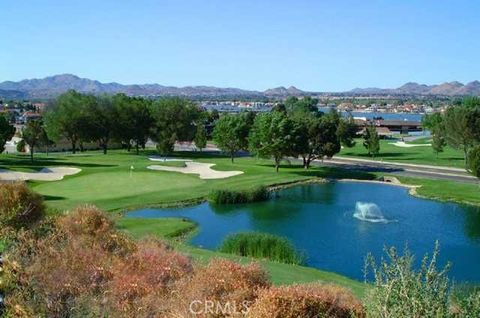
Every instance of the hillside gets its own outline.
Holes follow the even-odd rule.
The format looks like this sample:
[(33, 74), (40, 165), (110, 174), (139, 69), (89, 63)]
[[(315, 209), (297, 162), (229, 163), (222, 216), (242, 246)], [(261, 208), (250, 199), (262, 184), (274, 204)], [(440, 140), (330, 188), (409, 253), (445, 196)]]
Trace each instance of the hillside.
[[(7, 99), (19, 99), (52, 98), (70, 89), (85, 93), (104, 94), (124, 93), (129, 95), (154, 97), (161, 96), (181, 96), (189, 98), (202, 98), (215, 99), (224, 98), (235, 99), (258, 98), (284, 98), (288, 96), (301, 96), (325, 94), (318, 92), (309, 92), (301, 90), (293, 86), (286, 88), (282, 86), (263, 91), (245, 90), (237, 88), (222, 88), (210, 86), (188, 86), (182, 87), (166, 86), (158, 84), (142, 84), (124, 85), (116, 82), (104, 83), (94, 80), (83, 78), (70, 74), (62, 74), (38, 79), (26, 79), (18, 82), (8, 81), (0, 83), (0, 97)], [(333, 95), (340, 94), (349, 96), (356, 95), (385, 95), (434, 96), (453, 96), (480, 95), (480, 81), (473, 81), (465, 85), (456, 81), (435, 85), (428, 85), (409, 82), (397, 88), (356, 88), (347, 92), (328, 93)]]

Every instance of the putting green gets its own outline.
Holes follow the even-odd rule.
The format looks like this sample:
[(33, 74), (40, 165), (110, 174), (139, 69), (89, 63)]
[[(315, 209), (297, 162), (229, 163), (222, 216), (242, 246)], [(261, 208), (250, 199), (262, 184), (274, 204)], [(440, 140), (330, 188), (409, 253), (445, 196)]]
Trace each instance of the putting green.
[(77, 177), (69, 178), (63, 181), (50, 184), (44, 183), (35, 186), (35, 190), (45, 196), (49, 204), (56, 208), (69, 208), (78, 204), (91, 203), (108, 210), (122, 208), (127, 201), (132, 206), (149, 205), (155, 203), (164, 203), (187, 200), (198, 197), (198, 191), (188, 191), (190, 189), (199, 187), (206, 182), (195, 176), (161, 172), (135, 171), (131, 173), (124, 171), (113, 171), (111, 172), (98, 172)]

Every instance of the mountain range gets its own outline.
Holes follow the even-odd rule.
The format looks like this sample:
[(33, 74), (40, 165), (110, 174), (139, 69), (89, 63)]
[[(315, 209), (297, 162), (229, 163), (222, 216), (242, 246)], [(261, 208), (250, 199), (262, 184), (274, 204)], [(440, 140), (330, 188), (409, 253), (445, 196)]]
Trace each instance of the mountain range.
[(357, 94), (391, 95), (430, 95), (453, 96), (480, 95), (480, 81), (473, 81), (465, 85), (456, 81), (435, 85), (428, 85), (411, 82), (405, 84), (398, 88), (394, 89), (368, 88), (357, 88), (350, 91), (350, 93)]
[(432, 95), (441, 96), (453, 96), (480, 95), (480, 81), (474, 81), (465, 85), (457, 81), (435, 85), (428, 85), (409, 82), (398, 88), (391, 89), (373, 88), (356, 88), (347, 92), (331, 93), (311, 92), (303, 91), (293, 86), (268, 89), (264, 91), (245, 90), (236, 88), (221, 88), (209, 86), (189, 86), (183, 87), (165, 86), (158, 84), (143, 84), (125, 85), (117, 83), (102, 83), (98, 81), (79, 77), (71, 74), (62, 74), (39, 79), (28, 79), (17, 82), (7, 81), (0, 83), (0, 97), (8, 99), (41, 99), (54, 97), (70, 89), (74, 89), (80, 92), (98, 94), (124, 93), (128, 95), (141, 96), (182, 96), (192, 98), (280, 98), (288, 96), (296, 96), (328, 94), (333, 95), (337, 94), (358, 96), (359, 95), (401, 95), (424, 96)]

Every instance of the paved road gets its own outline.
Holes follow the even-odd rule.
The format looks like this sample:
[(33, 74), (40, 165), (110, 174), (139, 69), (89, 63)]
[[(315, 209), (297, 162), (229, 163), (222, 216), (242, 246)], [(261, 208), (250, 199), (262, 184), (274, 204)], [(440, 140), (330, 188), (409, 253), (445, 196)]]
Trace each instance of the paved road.
[(323, 161), (323, 163), (317, 161), (313, 163), (316, 165), (322, 165), (340, 167), (359, 171), (372, 172), (381, 172), (403, 176), (417, 177), (435, 179), (451, 180), (460, 182), (473, 183), (478, 183), (478, 179), (468, 174), (464, 169), (423, 165), (373, 161), (353, 158), (339, 157), (335, 157), (332, 159)]

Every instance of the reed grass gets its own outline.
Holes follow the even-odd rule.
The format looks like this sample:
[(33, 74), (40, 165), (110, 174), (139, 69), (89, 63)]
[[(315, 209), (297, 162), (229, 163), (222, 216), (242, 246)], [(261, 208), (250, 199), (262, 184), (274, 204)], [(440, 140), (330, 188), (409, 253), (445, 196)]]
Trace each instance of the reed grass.
[(293, 244), (286, 238), (266, 233), (250, 232), (244, 232), (240, 233), (234, 233), (226, 237), (219, 248), (220, 252), (228, 253), (237, 255), (271, 260), (283, 263), (300, 265), (304, 263), (305, 259), (304, 254), (297, 251)]
[(216, 189), (211, 191), (209, 197), (209, 201), (218, 204), (235, 204), (257, 202), (264, 201), (269, 199), (269, 192), (266, 187), (257, 187), (250, 190), (230, 191), (232, 190), (220, 190)]

